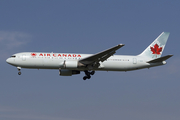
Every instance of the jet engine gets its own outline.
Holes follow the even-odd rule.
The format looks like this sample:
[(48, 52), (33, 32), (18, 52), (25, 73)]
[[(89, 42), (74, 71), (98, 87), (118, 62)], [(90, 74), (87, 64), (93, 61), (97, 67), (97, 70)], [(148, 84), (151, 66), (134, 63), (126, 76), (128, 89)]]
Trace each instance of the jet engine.
[(71, 76), (76, 74), (80, 74), (80, 71), (76, 70), (70, 70), (63, 69), (59, 70), (59, 75), (64, 76)]
[(76, 60), (72, 61), (74, 60), (65, 60), (61, 65), (63, 68), (72, 69), (76, 68), (85, 67), (85, 65)]
[(68, 61), (64, 61), (64, 67), (67, 68), (77, 68), (78, 65), (78, 61), (70, 61), (66, 60)]

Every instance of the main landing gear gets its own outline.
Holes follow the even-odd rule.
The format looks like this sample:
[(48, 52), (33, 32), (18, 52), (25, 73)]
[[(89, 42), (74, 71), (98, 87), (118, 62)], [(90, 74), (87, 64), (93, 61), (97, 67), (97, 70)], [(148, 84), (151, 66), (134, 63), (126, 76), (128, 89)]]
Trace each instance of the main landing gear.
[(85, 71), (84, 71), (86, 76), (83, 77), (83, 80), (90, 79), (92, 77), (90, 76), (95, 74), (95, 71), (88, 72), (86, 69)]
[(21, 75), (21, 67), (17, 67), (18, 70), (18, 72), (19, 70), (18, 75)]

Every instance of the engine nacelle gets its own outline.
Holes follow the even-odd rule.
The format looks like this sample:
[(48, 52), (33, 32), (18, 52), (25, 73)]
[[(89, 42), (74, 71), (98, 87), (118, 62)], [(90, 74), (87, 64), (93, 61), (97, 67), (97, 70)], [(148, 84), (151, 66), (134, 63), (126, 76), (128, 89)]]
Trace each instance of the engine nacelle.
[(66, 60), (64, 64), (66, 65), (63, 67), (68, 68), (77, 68), (78, 65), (78, 61), (74, 60), (76, 61), (70, 60), (69, 62), (67, 59), (67, 62)]
[(69, 70), (63, 69), (59, 71), (59, 75), (64, 76), (71, 76), (76, 74), (80, 74), (80, 71), (76, 70)]

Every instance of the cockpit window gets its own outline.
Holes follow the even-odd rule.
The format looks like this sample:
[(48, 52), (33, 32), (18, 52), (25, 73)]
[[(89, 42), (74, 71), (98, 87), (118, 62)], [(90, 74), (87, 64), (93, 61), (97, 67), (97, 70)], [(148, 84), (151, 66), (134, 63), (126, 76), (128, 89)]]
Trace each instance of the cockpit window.
[(17, 56), (13, 55), (10, 57), (14, 58)]

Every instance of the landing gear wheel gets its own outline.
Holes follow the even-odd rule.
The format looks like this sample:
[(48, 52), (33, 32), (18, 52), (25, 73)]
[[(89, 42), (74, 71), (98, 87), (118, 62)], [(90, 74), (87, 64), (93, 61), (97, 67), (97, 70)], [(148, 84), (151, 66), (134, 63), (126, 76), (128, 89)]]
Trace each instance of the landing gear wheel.
[(88, 78), (85, 76), (84, 75), (83, 80), (86, 80)]
[(90, 79), (92, 74), (93, 76), (95, 73), (95, 71), (88, 72), (90, 71), (86, 70), (84, 71), (85, 73), (85, 77), (84, 75), (83, 80)]
[(95, 71), (93, 71), (89, 74), (94, 75), (95, 73)]
[(89, 73), (86, 69), (86, 71), (84, 71), (86, 76), (90, 76), (90, 71)]
[(18, 72), (19, 70), (18, 75), (21, 75), (21, 67), (17, 67), (18, 70)]
[(18, 72), (18, 75), (21, 75), (21, 72)]
[(90, 77), (92, 76), (87, 76), (88, 79), (92, 78)]

